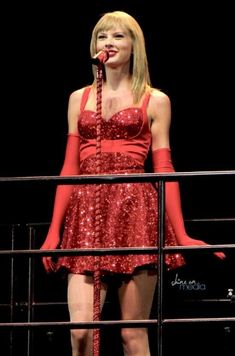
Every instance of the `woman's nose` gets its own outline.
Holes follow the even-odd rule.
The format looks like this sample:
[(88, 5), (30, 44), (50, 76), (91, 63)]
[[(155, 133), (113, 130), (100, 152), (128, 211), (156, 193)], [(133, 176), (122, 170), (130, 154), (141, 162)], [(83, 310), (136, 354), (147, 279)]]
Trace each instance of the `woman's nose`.
[(109, 49), (113, 47), (113, 46), (110, 42), (105, 44), (105, 48)]

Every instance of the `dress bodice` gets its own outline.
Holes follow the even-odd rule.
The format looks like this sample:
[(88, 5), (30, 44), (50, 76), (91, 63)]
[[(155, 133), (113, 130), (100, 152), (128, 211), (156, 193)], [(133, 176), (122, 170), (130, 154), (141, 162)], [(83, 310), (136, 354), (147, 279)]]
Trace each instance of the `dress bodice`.
[[(142, 109), (137, 107), (127, 108), (120, 111), (111, 116), (108, 120), (101, 118), (101, 139), (109, 140), (130, 139), (138, 135), (140, 131), (143, 124), (143, 116)], [(80, 116), (78, 123), (79, 135), (85, 139), (96, 139), (96, 112), (89, 110), (84, 110)]]
[[(151, 143), (151, 136), (146, 110), (150, 94), (145, 94), (141, 107), (131, 107), (125, 108), (115, 113), (108, 119), (101, 118), (101, 152), (105, 153), (110, 152), (121, 152), (132, 157), (136, 161), (143, 166)], [(78, 119), (78, 130), (80, 138), (80, 161), (81, 165), (85, 159), (96, 153), (96, 113), (93, 111), (85, 108), (88, 97), (91, 87), (87, 87), (84, 91), (81, 103), (80, 115)]]

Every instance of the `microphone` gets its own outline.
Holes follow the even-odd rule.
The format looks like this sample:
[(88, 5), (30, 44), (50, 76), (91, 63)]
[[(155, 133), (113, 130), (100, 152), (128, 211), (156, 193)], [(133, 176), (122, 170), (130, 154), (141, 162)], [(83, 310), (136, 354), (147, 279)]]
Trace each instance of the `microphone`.
[(100, 51), (91, 58), (91, 60), (92, 64), (96, 65), (103, 64), (109, 59), (109, 52), (106, 50), (102, 50)]

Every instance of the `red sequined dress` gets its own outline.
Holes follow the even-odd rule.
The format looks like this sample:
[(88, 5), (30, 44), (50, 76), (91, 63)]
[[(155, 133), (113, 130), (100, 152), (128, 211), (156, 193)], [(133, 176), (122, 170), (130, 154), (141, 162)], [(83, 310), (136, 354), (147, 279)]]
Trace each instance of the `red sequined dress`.
[[(152, 183), (138, 183), (103, 184), (101, 190), (101, 208), (102, 212), (101, 223), (101, 247), (107, 248), (124, 247), (153, 247), (157, 245), (157, 235), (158, 231), (157, 192)], [(151, 143), (151, 137), (146, 110), (150, 94), (146, 94), (142, 103), (141, 107), (132, 107), (124, 109), (116, 113), (108, 120), (102, 119), (101, 154), (101, 174), (144, 173), (144, 165)], [(61, 249), (88, 248), (93, 248), (95, 234), (95, 184), (75, 185), (66, 214), (63, 236), (61, 245)], [(91, 88), (87, 87), (84, 91), (82, 99), (80, 116), (78, 122), (78, 128), (80, 139), (80, 175), (86, 175), (95, 174), (96, 160), (96, 121), (95, 112), (85, 109), (86, 102)], [(103, 274), (109, 272), (130, 274), (138, 267), (146, 265), (156, 266), (158, 256), (149, 254), (135, 255), (109, 255), (100, 257), (100, 268)], [(58, 265), (73, 273), (85, 273), (94, 271), (94, 256), (66, 256), (59, 259)], [(179, 267), (185, 263), (181, 254), (169, 254), (164, 257), (168, 269)], [(165, 245), (172, 246), (177, 245), (175, 234), (166, 216)]]

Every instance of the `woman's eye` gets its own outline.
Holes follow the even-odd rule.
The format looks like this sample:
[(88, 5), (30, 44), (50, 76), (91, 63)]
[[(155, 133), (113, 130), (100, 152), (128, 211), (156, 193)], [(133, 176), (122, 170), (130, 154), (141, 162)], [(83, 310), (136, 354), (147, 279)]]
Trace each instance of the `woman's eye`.
[(98, 35), (98, 37), (96, 38), (101, 39), (105, 39), (107, 37), (104, 35)]

